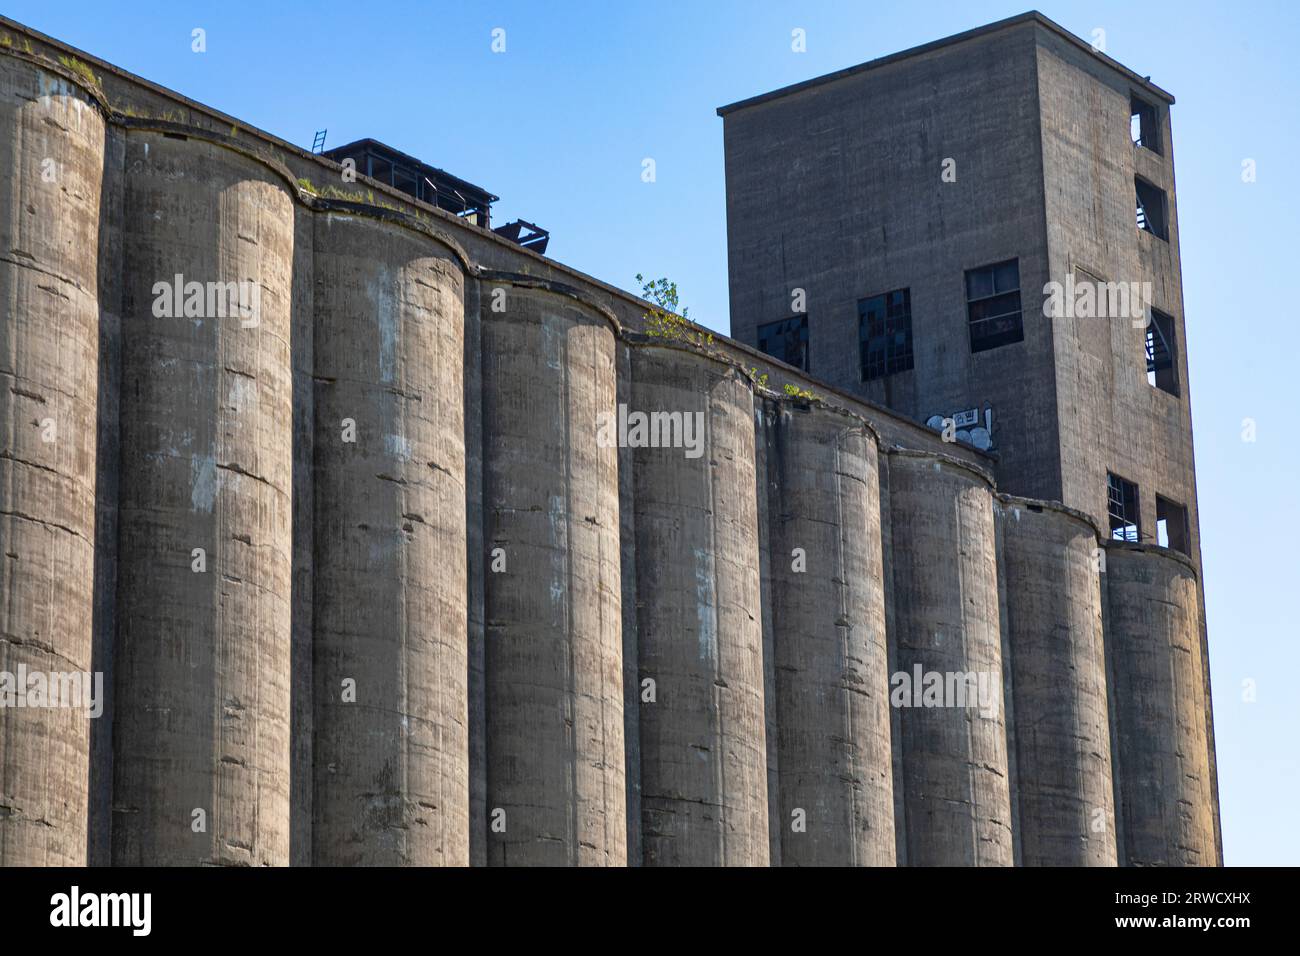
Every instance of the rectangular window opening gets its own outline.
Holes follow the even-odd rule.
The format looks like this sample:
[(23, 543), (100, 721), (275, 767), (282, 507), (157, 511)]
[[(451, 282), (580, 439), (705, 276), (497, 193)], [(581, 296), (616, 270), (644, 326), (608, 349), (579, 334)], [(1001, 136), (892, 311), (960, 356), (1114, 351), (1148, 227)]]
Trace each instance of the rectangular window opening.
[(385, 160), (377, 157), (370, 157), (368, 165), (370, 170), (367, 174), (378, 181), (391, 184), (392, 180), (393, 170), (392, 164)]
[(808, 344), (809, 340), (807, 316), (803, 315), (761, 325), (757, 329), (759, 350), (804, 371), (809, 371), (808, 356)]
[(1177, 363), (1174, 318), (1156, 309), (1151, 309), (1149, 322), (1146, 329), (1145, 342), (1147, 377), (1149, 384), (1175, 396), (1179, 394), (1177, 379)]
[(912, 332), (909, 289), (901, 289), (863, 299), (858, 301), (860, 361), (861, 378), (864, 382), (913, 368)]
[(1189, 535), (1186, 508), (1182, 505), (1157, 495), (1156, 499), (1157, 517), (1157, 543), (1161, 546), (1166, 547), (1184, 554), (1189, 554)]
[(1151, 233), (1163, 240), (1168, 241), (1166, 210), (1166, 197), (1164, 191), (1141, 178), (1135, 177), (1136, 207), (1136, 218), (1138, 229)]
[(1018, 258), (966, 271), (965, 275), (970, 343), (972, 353), (1023, 341), (1023, 333)]
[(1114, 539), (1137, 543), (1140, 539), (1139, 506), (1139, 493), (1137, 485), (1108, 471), (1108, 505), (1110, 536)]
[(1135, 146), (1143, 148), (1159, 153), (1158, 126), (1159, 111), (1157, 106), (1135, 95), (1131, 97), (1131, 137)]
[(418, 179), (413, 171), (400, 165), (394, 165), (392, 169), (392, 177), (391, 184), (396, 188), (413, 196), (417, 195)]

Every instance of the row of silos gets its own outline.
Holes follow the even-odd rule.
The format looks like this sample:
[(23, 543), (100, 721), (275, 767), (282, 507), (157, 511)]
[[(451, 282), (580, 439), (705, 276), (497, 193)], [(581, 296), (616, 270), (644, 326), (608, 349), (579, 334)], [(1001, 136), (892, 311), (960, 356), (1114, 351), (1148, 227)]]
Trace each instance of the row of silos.
[[(467, 863), (466, 536), (461, 263), (434, 242), (369, 217), (311, 214), (282, 174), (236, 149), (179, 132), (108, 124), (99, 98), (59, 72), (0, 56), (0, 144), (17, 172), (0, 189), (5, 255), (0, 264), (1, 341), (0, 541), (5, 555), (0, 673), (110, 672), (113, 727), (91, 773), (90, 724), (83, 708), (7, 707), (0, 711), (0, 864), (60, 863), (278, 865), (294, 862)], [(120, 267), (121, 284), (96, 274), (105, 258)]]
[[(1003, 865), (1214, 862), (1194, 571), (1161, 548), (1098, 548), (1096, 529), (1066, 508), (999, 497), (980, 468), (942, 455), (884, 447), (868, 423), (838, 408), (758, 392), (745, 372), (717, 355), (631, 335), (575, 290), (473, 267), (456, 247), (375, 210), (309, 202), (274, 165), (203, 136), (108, 121), (95, 97), (63, 75), (0, 55), (0, 147), (15, 172), (0, 190), (0, 562), (0, 672), (111, 670), (112, 733), (93, 749), (85, 714), (69, 709), (0, 710), (0, 863), (289, 864)], [(220, 315), (188, 306), (188, 281), (257, 289), (252, 312)]]

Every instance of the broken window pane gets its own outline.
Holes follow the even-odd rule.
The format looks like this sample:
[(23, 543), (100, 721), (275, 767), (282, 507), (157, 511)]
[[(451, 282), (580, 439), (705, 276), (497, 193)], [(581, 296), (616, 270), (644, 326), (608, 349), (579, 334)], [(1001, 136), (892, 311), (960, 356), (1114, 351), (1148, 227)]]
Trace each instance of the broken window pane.
[(758, 326), (758, 347), (761, 351), (802, 370), (808, 371), (808, 325), (806, 316), (796, 316), (791, 318)]
[(902, 289), (860, 300), (858, 304), (859, 324), (860, 368), (863, 382), (913, 368), (912, 337), (910, 306), (910, 290)]

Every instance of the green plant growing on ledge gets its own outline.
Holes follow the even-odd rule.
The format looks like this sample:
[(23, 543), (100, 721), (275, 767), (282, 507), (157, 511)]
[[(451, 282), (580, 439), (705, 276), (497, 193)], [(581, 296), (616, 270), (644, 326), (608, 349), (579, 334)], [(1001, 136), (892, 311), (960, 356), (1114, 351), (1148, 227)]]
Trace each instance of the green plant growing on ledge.
[(157, 113), (146, 110), (138, 110), (127, 103), (116, 110), (123, 116), (144, 121), (164, 121), (183, 125), (187, 122), (185, 113), (178, 110), (169, 110)]
[(100, 83), (99, 79), (87, 64), (74, 57), (59, 55), (58, 60), (65, 67), (71, 71), (79, 75), (93, 86), (99, 87)]
[(367, 189), (364, 193), (357, 191), (347, 191), (331, 185), (319, 187), (309, 178), (301, 177), (296, 180), (297, 185), (306, 192), (319, 198), (334, 199), (375, 206), (399, 213), (410, 215), (407, 210), (381, 199), (376, 199), (373, 190)]
[(802, 389), (792, 383), (784, 383), (783, 390), (786, 395), (794, 398), (810, 400), (814, 400), (818, 398), (812, 390), (808, 389)]
[(676, 284), (665, 278), (647, 281), (639, 272), (635, 278), (642, 286), (642, 297), (657, 306), (642, 316), (646, 319), (645, 331), (648, 336), (684, 342), (699, 347), (712, 346), (713, 335), (688, 319), (688, 308), (679, 308), (679, 299)]
[(760, 377), (757, 373), (757, 367), (751, 367), (750, 372), (751, 377), (759, 387), (766, 388), (768, 380), (769, 372), (764, 372)]

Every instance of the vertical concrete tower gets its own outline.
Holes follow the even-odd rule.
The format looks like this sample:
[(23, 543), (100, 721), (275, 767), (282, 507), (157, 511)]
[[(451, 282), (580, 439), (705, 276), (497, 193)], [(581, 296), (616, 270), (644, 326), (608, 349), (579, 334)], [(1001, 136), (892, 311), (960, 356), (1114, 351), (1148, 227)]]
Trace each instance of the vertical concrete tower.
[(461, 264), (446, 248), (407, 230), (361, 216), (329, 214), (316, 218), (314, 269), (315, 356), (313, 666), (313, 859), (317, 865), (469, 865), (469, 842), (465, 460), (462, 395), (464, 280)]
[(642, 838), (645, 865), (769, 865), (770, 851), (761, 621), (757, 614), (761, 599), (752, 389), (742, 372), (720, 360), (680, 348), (645, 345), (632, 350), (632, 411), (701, 416), (703, 441), (696, 454), (680, 447), (636, 447), (634, 472), (639, 666), (645, 692), (640, 703)]
[[(7, 56), (0, 58), (0, 158), (5, 170), (0, 192), (0, 388), (0, 660), (0, 673), (87, 671), (91, 670), (96, 487), (96, 436), (98, 357), (97, 249), (105, 146), (105, 121), (94, 99), (71, 80)], [(0, 711), (0, 865), (85, 865), (91, 719), (85, 708), (7, 707)]]
[(1005, 596), (1004, 611), (1014, 713), (1023, 718), (1014, 722), (1018, 780), (1019, 840), (1023, 865), (1113, 866), (1116, 862), (1114, 803), (1100, 568), (1102, 564), (1095, 527), (1080, 513), (1028, 500), (1000, 496), (995, 503), (1002, 563), (1000, 567)]
[(610, 322), (561, 296), (501, 282), (488, 282), (489, 301), (501, 290), (506, 310), (482, 309), (485, 540), (490, 562), (485, 581), (485, 653), (487, 860), (491, 865), (626, 865), (626, 828), (618, 448), (597, 442), (598, 417), (615, 409), (617, 392), (615, 334)]
[[(294, 230), (293, 204), (284, 182), (250, 159), (200, 140), (139, 130), (127, 136), (120, 484), (112, 860), (115, 865), (286, 865), (289, 861), (292, 408), (289, 333)], [(181, 283), (255, 285), (260, 306), (249, 315), (185, 314), (166, 308), (165, 297)]]
[[(896, 451), (889, 462), (889, 502), (893, 565), (896, 660), (900, 674), (973, 674), (984, 680), (1002, 675), (995, 526), (988, 478), (938, 456)], [(900, 714), (903, 804), (902, 830), (909, 865), (1008, 866), (1014, 863), (1006, 726), (999, 679), (992, 700), (971, 701), (965, 706), (904, 706)]]
[(773, 499), (770, 507), (774, 695), (779, 797), (771, 812), (782, 834), (782, 865), (894, 865), (895, 851), (890, 726), (877, 441), (862, 422), (838, 411), (798, 402), (774, 402)]
[[(994, 453), (1000, 492), (1063, 504), (1086, 515), (1111, 537), (1176, 552), (1184, 558), (1196, 598), (1187, 625), (1198, 635), (1200, 731), (1183, 742), (1203, 748), (1208, 768), (1205, 817), (1213, 821), (1214, 847), (1198, 847), (1200, 862), (1220, 861), (1217, 800), (1170, 118), (1172, 95), (1037, 13), (1029, 13), (721, 108), (724, 120), (732, 335), (847, 391), (851, 391)], [(1112, 641), (1113, 666), (1120, 672), (1139, 665), (1128, 653), (1151, 650)], [(1125, 762), (1132, 773), (1155, 764), (1156, 751)], [(1127, 592), (1103, 581), (1101, 592), (1113, 600)]]

